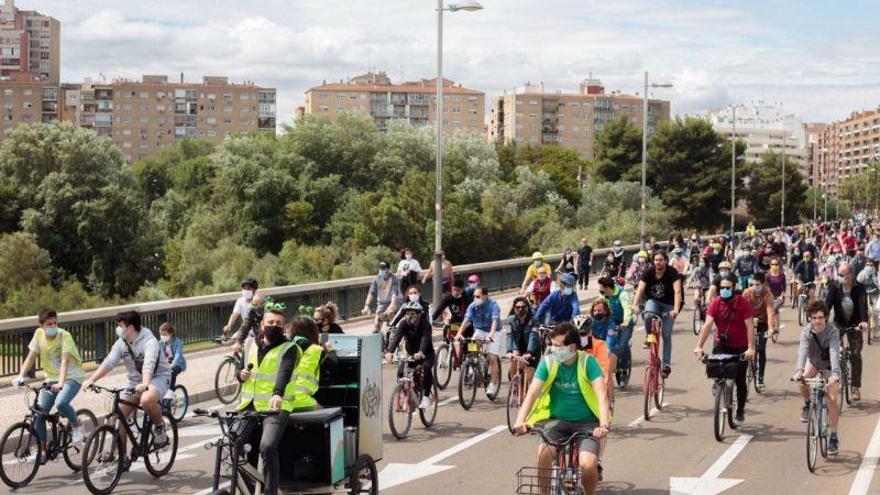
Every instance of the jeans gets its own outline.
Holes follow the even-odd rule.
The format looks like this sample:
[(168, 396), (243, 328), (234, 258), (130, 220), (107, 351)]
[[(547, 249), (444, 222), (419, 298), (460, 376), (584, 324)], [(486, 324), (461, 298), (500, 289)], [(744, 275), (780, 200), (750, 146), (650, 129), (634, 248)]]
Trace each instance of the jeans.
[(618, 369), (625, 369), (629, 368), (631, 360), (631, 348), (630, 343), (633, 331), (633, 324), (631, 323), (625, 326), (620, 326), (617, 330), (618, 332), (615, 347), (610, 350), (618, 357)]
[(674, 321), (669, 314), (673, 309), (673, 305), (663, 303), (653, 299), (650, 299), (646, 302), (644, 311), (661, 315), (661, 330), (663, 342), (662, 347), (662, 362), (664, 366), (669, 366), (671, 362), (672, 350), (672, 334)]
[(241, 426), (247, 432), (238, 437), (239, 446), (249, 443), (254, 446), (259, 438), (259, 450), (253, 449), (248, 455), (248, 462), (253, 466), (257, 467), (257, 456), (262, 457), (263, 465), (263, 472), (265, 484), (263, 494), (268, 495), (276, 495), (278, 491), (280, 466), (279, 462), (278, 447), (284, 435), (288, 422), (289, 414), (282, 410), (277, 415), (267, 416), (262, 423), (262, 428), (259, 428), (256, 420), (252, 419), (246, 424)]
[(862, 366), (862, 357), (861, 353), (863, 346), (863, 332), (859, 331), (848, 331), (846, 334), (850, 351), (851, 385), (852, 387), (861, 388)]
[[(81, 388), (81, 384), (69, 379), (64, 382), (62, 390), (56, 394), (50, 390), (41, 390), (38, 402), (38, 406), (44, 413), (49, 414), (54, 404), (61, 416), (65, 417), (72, 426), (77, 420), (75, 411), (70, 404)], [(46, 421), (44, 416), (36, 416), (34, 425), (38, 438), (42, 442), (46, 442)]]
[(738, 283), (740, 287), (741, 290), (745, 290), (749, 288), (752, 279), (752, 275), (750, 274), (748, 275), (742, 275), (738, 276)]
[[(746, 402), (748, 394), (747, 372), (749, 368), (746, 366), (740, 366), (735, 380), (737, 400), (736, 411), (738, 413), (744, 412)], [(742, 355), (746, 349), (738, 348), (732, 348), (724, 346), (720, 344), (716, 344), (713, 349), (713, 354), (721, 354)]]
[(757, 365), (757, 377), (759, 382), (763, 382), (766, 365), (766, 348), (767, 340), (768, 324), (759, 321), (756, 328), (756, 343)]

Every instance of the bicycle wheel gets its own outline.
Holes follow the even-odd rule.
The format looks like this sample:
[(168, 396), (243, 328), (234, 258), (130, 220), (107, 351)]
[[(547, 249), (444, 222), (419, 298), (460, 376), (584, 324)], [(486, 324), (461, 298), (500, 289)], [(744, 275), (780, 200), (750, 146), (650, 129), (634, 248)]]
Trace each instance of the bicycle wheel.
[(426, 409), (418, 409), (420, 420), (425, 428), (430, 428), (435, 423), (439, 405), (439, 388), (435, 379), (432, 389), (431, 405)]
[(371, 495), (378, 495), (379, 491), (379, 485), (378, 474), (375, 462), (369, 455), (363, 454), (356, 459), (350, 473), (348, 487), (350, 495), (356, 495), (360, 494)]
[(239, 361), (233, 356), (227, 356), (220, 363), (216, 371), (214, 381), (214, 389), (219, 401), (226, 405), (233, 403), (239, 396), (241, 388), (241, 384), (238, 380), (238, 374), (241, 370), (239, 365)]
[(122, 441), (115, 428), (109, 425), (101, 425), (89, 437), (84, 446), (82, 464), (82, 474), (84, 483), (91, 493), (97, 495), (105, 495), (110, 494), (118, 483), (122, 473), (123, 455), (123, 448)]
[(497, 377), (495, 381), (495, 388), (496, 392), (493, 394), (486, 393), (486, 395), (489, 400), (494, 402), (500, 394), (500, 388), (502, 379), (502, 375), (501, 371), (502, 367), (499, 356), (489, 355), (486, 362), (483, 377), (484, 375), (484, 384), (488, 387), (491, 382), (491, 378), (489, 362), (490, 359), (496, 362), (498, 371)]
[(796, 308), (798, 297), (797, 293), (796, 284), (792, 283), (790, 286), (790, 292), (791, 308), (794, 309)]
[(467, 359), (462, 365), (460, 373), (460, 377), (458, 387), (458, 395), (460, 404), (465, 410), (469, 410), (475, 401), (477, 386), (479, 379), (477, 375), (476, 367), (472, 359)]
[(174, 394), (174, 397), (171, 402), (170, 412), (175, 421), (179, 423), (184, 419), (188, 409), (189, 403), (189, 398), (187, 389), (182, 384), (177, 384), (172, 390)]
[(168, 473), (173, 465), (176, 457), (178, 446), (177, 424), (170, 411), (162, 411), (165, 428), (168, 439), (167, 443), (163, 446), (155, 446), (154, 430), (151, 424), (146, 433), (144, 434), (148, 435), (146, 445), (148, 446), (146, 455), (144, 455), (144, 463), (147, 470), (153, 477), (160, 477)]
[(449, 344), (443, 344), (437, 351), (434, 366), (434, 374), (437, 385), (440, 390), (444, 390), (450, 382), (453, 371), (452, 353)]
[[(68, 467), (75, 472), (81, 471), (82, 454), (84, 447), (84, 441), (78, 444), (72, 443), (72, 432), (71, 425), (65, 424), (61, 430), (62, 438), (60, 444), (63, 450), (63, 457)], [(80, 409), (75, 412), (78, 420), (84, 430), (84, 439), (91, 435), (98, 425), (98, 421), (95, 415), (89, 409)]]
[(509, 384), (506, 408), (506, 416), (508, 428), (511, 433), (515, 433), (514, 426), (521, 404), (521, 396), (523, 375), (518, 373), (512, 377)]
[(700, 329), (702, 325), (700, 306), (698, 304), (693, 311), (693, 331), (694, 335), (699, 335)]
[(815, 471), (819, 448), (819, 427), (817, 411), (815, 405), (810, 405), (809, 414), (807, 423), (806, 448), (807, 464), (808, 470), (812, 473)]
[(660, 373), (658, 376), (658, 382), (654, 394), (654, 405), (658, 411), (662, 409), (663, 405), (663, 401), (665, 397), (665, 384), (666, 380)]
[(746, 388), (748, 392), (752, 387), (757, 391), (757, 369), (756, 360), (757, 359), (753, 358), (749, 360), (747, 367), (747, 375)]
[(798, 306), (797, 310), (798, 318), (798, 322), (799, 326), (803, 326), (804, 324), (806, 308), (806, 297), (800, 296), (798, 300)]
[(650, 421), (651, 403), (651, 398), (654, 393), (655, 379), (654, 375), (655, 373), (654, 368), (650, 362), (649, 362), (645, 370), (643, 381), (643, 412), (645, 421)]
[(36, 432), (32, 426), (25, 422), (20, 422), (11, 426), (4, 434), (0, 443), (0, 477), (5, 484), (14, 489), (23, 487), (30, 483), (37, 473), (43, 453), (39, 446), (38, 438)]
[(735, 430), (737, 427), (734, 414), (735, 394), (735, 386), (732, 380), (728, 380), (725, 385), (725, 408), (727, 423), (731, 430)]
[(848, 405), (851, 405), (850, 390), (850, 365), (848, 357), (844, 352), (841, 357), (839, 365), (840, 369), (840, 388), (841, 396), (846, 400), (842, 401), (838, 400), (839, 411), (842, 412), (844, 402)]
[(395, 438), (400, 439), (406, 438), (410, 429), (412, 420), (412, 413), (410, 405), (410, 400), (408, 388), (399, 383), (394, 386), (389, 402), (388, 420), (391, 432)]
[(717, 380), (713, 386), (714, 402), (714, 411), (713, 432), (715, 439), (719, 442), (723, 441), (726, 424), (724, 416), (724, 387), (720, 385)]

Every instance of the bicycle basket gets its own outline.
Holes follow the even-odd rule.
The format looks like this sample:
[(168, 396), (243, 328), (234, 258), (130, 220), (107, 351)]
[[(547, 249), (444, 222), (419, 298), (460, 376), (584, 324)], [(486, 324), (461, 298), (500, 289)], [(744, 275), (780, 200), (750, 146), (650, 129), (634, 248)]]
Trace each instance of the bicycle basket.
[[(575, 488), (579, 485), (581, 478), (579, 470), (575, 469), (556, 470), (552, 469), (545, 469), (534, 467), (523, 467), (517, 473), (517, 487), (514, 495), (539, 495), (547, 493), (547, 487), (551, 486), (554, 475), (558, 478), (562, 478), (560, 483), (565, 489), (564, 493), (573, 492)], [(568, 488), (566, 484), (572, 484)]]
[(707, 357), (705, 363), (707, 377), (711, 379), (735, 379), (741, 367), (747, 366), (748, 362), (740, 360), (739, 356), (731, 355), (715, 355)]

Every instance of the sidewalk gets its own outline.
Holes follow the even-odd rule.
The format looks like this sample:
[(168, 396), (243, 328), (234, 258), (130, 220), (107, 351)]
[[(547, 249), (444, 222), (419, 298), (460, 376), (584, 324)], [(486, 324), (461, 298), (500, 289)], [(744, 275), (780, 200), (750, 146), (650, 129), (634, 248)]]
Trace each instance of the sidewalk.
[[(198, 351), (187, 358), (187, 371), (178, 376), (178, 382), (184, 385), (188, 390), (191, 405), (214, 398), (214, 373), (221, 360), (231, 352), (227, 346), (218, 346), (214, 349)], [(6, 386), (0, 392), (0, 401), (5, 405), (0, 411), (0, 435), (12, 424), (22, 419), (31, 403), (26, 400), (28, 396), (23, 389), (17, 390)], [(74, 409), (89, 408), (97, 417), (109, 412), (110, 400), (108, 394), (97, 394), (89, 392), (81, 392), (73, 401)], [(342, 322), (341, 326), (347, 334), (364, 335), (372, 332), (372, 318), (358, 318), (353, 320)], [(122, 386), (125, 382), (125, 368), (120, 365), (99, 383), (106, 386)], [(503, 321), (505, 320), (513, 300), (517, 294), (516, 292), (502, 293), (495, 299), (501, 308)], [(598, 295), (594, 280), (589, 291), (579, 291), (582, 307)]]

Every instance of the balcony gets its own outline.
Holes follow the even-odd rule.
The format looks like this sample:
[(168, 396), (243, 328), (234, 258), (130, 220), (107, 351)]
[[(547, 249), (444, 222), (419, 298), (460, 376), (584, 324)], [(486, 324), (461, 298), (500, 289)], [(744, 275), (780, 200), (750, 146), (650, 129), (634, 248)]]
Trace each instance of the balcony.
[(554, 134), (550, 134), (544, 133), (546, 134), (542, 134), (542, 140), (544, 143), (548, 143), (555, 144), (559, 142), (560, 142), (560, 137)]
[(385, 108), (371, 108), (370, 115), (374, 117), (394, 117), (394, 112)]

